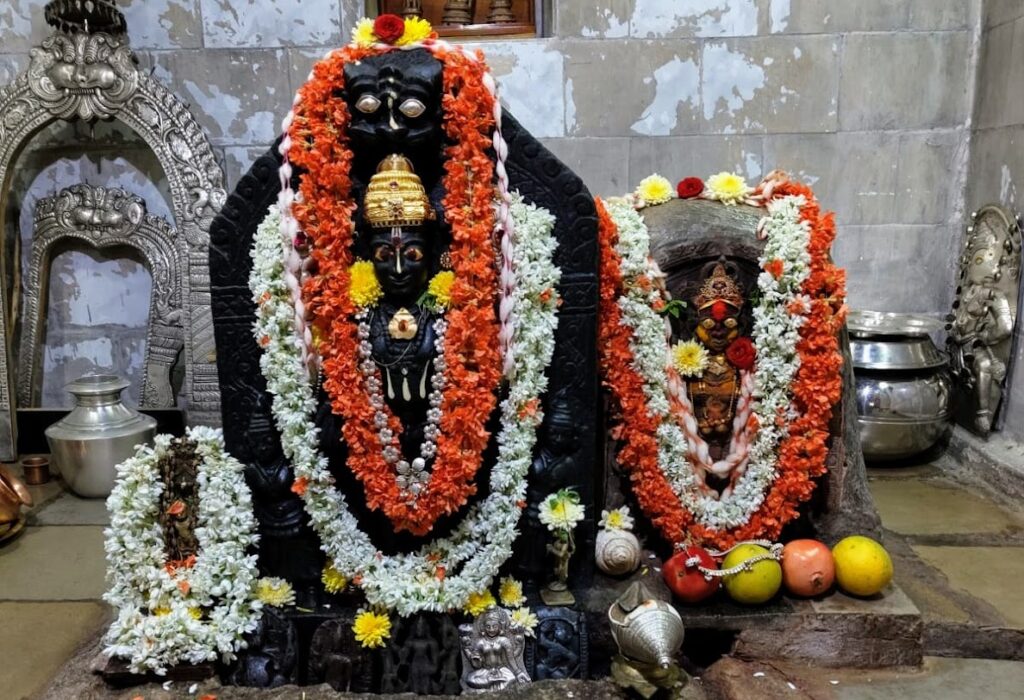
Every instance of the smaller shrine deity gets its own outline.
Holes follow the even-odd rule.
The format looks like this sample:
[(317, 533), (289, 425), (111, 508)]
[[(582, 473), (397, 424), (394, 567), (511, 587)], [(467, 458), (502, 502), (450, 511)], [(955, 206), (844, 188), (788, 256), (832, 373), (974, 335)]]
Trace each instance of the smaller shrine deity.
[(525, 636), (522, 630), (515, 628), (507, 611), (499, 607), (492, 607), (481, 614), (472, 625), (460, 626), (463, 658), (463, 687), (469, 693), (479, 693), (531, 682), (530, 675), (526, 672), (523, 657), (525, 646)]
[(686, 435), (690, 440), (701, 445), (695, 451), (705, 472), (707, 483), (720, 491), (730, 485), (745, 465), (743, 440), (736, 434), (736, 417), (748, 403), (750, 398), (744, 395), (743, 370), (752, 369), (752, 346), (747, 338), (741, 337), (741, 315), (745, 302), (740, 286), (727, 269), (732, 265), (721, 258), (702, 271), (703, 283), (693, 300), (696, 316), (694, 339), (705, 350), (702, 368), (686, 376), (686, 386), (698, 435)]
[(1010, 338), (1013, 332), (1015, 310), (1000, 283), (1003, 276), (1007, 275), (1014, 285), (1019, 274), (1018, 252), (1005, 249), (1013, 247), (1008, 238), (1006, 246), (1000, 246), (998, 237), (992, 230), (979, 228), (968, 248), (966, 258), (967, 271), (953, 315), (950, 331), (951, 358), (954, 371), (968, 376), (968, 385), (973, 386), (977, 403), (974, 419), (976, 428), (983, 433), (989, 432), (1000, 397), (1001, 384), (1006, 375), (1007, 367), (994, 348)]

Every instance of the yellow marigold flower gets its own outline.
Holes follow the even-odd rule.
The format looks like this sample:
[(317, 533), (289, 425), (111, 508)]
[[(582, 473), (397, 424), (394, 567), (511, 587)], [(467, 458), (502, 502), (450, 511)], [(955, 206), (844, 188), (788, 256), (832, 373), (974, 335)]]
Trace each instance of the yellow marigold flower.
[(500, 580), (498, 596), (503, 606), (511, 608), (523, 605), (526, 600), (523, 590), (522, 583), (512, 577), (505, 577)]
[(350, 278), (349, 289), (350, 297), (353, 303), (360, 307), (369, 307), (375, 305), (383, 293), (372, 263), (364, 260), (357, 260), (349, 269)]
[(199, 620), (203, 617), (203, 613), (200, 607), (191, 607), (187, 610), (190, 617), (195, 620)]
[(669, 201), (674, 196), (674, 190), (670, 182), (664, 177), (657, 174), (653, 174), (641, 180), (636, 192), (636, 196), (643, 200), (646, 205), (656, 205)]
[(258, 599), (266, 605), (276, 607), (281, 607), (294, 604), (295, 600), (295, 594), (291, 585), (285, 579), (274, 577), (265, 577), (257, 580), (256, 593)]
[(513, 624), (521, 628), (525, 631), (526, 636), (534, 637), (534, 630), (538, 623), (538, 618), (528, 607), (521, 607), (511, 611), (510, 616)]
[(382, 647), (384, 643), (390, 636), (391, 626), (390, 619), (387, 615), (371, 611), (363, 611), (357, 614), (352, 627), (356, 641), (366, 648)]
[(374, 21), (365, 17), (357, 22), (356, 26), (352, 29), (352, 42), (358, 46), (364, 47), (373, 45), (378, 41), (374, 33)]
[(157, 617), (161, 617), (169, 615), (171, 611), (170, 607), (166, 606), (159, 606), (152, 610), (153, 615)]
[(497, 602), (493, 595), (490, 591), (485, 591), (471, 594), (468, 599), (464, 608), (465, 612), (470, 615), (476, 617), (488, 609), (495, 606)]
[(753, 191), (746, 183), (743, 177), (735, 173), (721, 172), (708, 178), (706, 185), (705, 197), (719, 201), (727, 205), (733, 205), (746, 199)]
[(455, 279), (454, 271), (446, 270), (437, 273), (429, 282), (427, 293), (433, 299), (435, 306), (443, 308), (448, 308), (451, 303), (451, 289)]
[(405, 18), (405, 29), (403, 35), (395, 42), (397, 46), (402, 46), (420, 42), (430, 37), (433, 33), (433, 28), (428, 20), (417, 17)]
[(323, 569), (321, 579), (326, 591), (331, 594), (337, 593), (342, 591), (348, 586), (348, 579), (339, 571), (334, 566), (332, 561), (328, 561)]
[(692, 340), (678, 343), (672, 348), (672, 354), (674, 365), (679, 374), (684, 377), (696, 377), (702, 375), (708, 363), (708, 355), (706, 349), (698, 342)]

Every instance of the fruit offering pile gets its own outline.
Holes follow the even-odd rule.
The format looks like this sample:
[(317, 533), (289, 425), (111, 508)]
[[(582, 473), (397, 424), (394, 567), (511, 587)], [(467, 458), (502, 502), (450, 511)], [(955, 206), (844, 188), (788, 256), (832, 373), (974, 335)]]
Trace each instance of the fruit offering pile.
[(843, 538), (831, 550), (822, 542), (810, 539), (793, 540), (784, 546), (763, 542), (743, 542), (724, 552), (715, 552), (693, 545), (683, 548), (665, 562), (662, 573), (667, 584), (677, 598), (686, 603), (697, 603), (707, 599), (723, 587), (730, 598), (741, 604), (756, 605), (768, 602), (784, 587), (789, 595), (800, 597), (816, 597), (828, 593), (835, 583), (845, 593), (860, 597), (872, 597), (882, 592), (893, 578), (893, 563), (888, 553), (877, 541), (864, 536), (856, 535)]

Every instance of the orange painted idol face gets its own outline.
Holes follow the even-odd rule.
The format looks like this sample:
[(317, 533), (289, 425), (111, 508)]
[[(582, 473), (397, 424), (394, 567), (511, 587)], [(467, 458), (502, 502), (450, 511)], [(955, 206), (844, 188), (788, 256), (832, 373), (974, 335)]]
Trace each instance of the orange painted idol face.
[(717, 353), (724, 352), (728, 345), (739, 336), (739, 309), (722, 300), (716, 300), (704, 308), (698, 310), (698, 320), (696, 334), (700, 341), (711, 351)]
[(720, 258), (704, 281), (699, 293), (693, 300), (697, 310), (697, 326), (695, 331), (698, 338), (712, 353), (723, 353), (728, 345), (740, 335), (739, 317), (744, 301), (742, 293), (736, 281), (728, 272), (724, 258)]

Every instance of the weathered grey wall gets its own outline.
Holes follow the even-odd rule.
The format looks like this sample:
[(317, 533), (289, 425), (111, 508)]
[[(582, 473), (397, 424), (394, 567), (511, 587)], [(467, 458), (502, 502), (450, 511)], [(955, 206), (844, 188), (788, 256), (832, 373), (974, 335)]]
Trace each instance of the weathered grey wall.
[[(969, 210), (974, 210), (990, 202), (999, 202), (1019, 213), (1024, 205), (1024, 3), (1020, 0), (985, 0), (982, 48), (979, 56), (969, 181), (966, 200)], [(1015, 361), (1016, 369), (1008, 395), (1006, 432), (1017, 440), (1024, 441), (1024, 323), (1018, 321), (1018, 355)]]
[[(596, 194), (622, 194), (654, 170), (672, 179), (736, 168), (753, 181), (775, 167), (789, 170), (814, 186), (824, 204), (836, 211), (841, 230), (835, 256), (849, 269), (851, 306), (944, 314), (952, 298), (953, 266), (962, 220), (982, 0), (556, 0), (551, 38), (483, 43), (512, 112), (583, 176)], [(274, 137), (296, 89), (317, 57), (345, 40), (363, 5), (359, 0), (121, 0), (141, 62), (188, 100), (223, 158), (230, 186)], [(27, 50), (47, 33), (41, 16), (42, 0), (5, 0), (0, 7), (0, 81), (25, 65)], [(990, 3), (989, 23), (1021, 6), (1020, 0)], [(1015, 24), (1004, 22), (985, 36), (1003, 36), (1007, 52)], [(1017, 40), (1011, 50), (1024, 52), (1024, 40)]]

